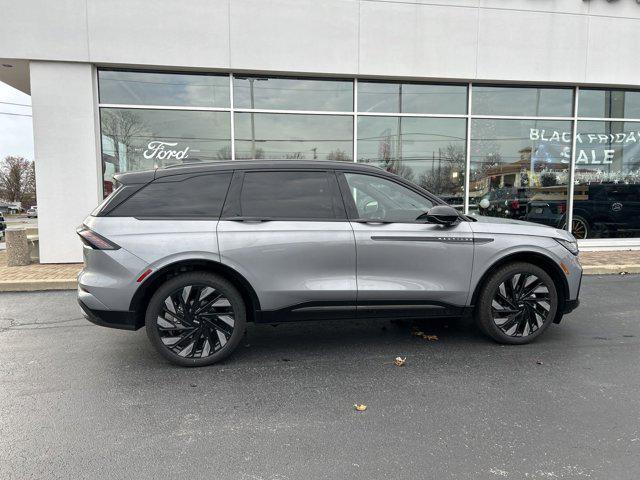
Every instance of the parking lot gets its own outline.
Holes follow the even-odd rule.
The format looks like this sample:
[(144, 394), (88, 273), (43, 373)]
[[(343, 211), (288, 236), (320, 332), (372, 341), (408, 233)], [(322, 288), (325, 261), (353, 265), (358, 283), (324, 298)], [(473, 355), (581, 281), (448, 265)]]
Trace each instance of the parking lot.
[[(573, 478), (636, 479), (640, 468), (640, 318), (638, 312), (639, 275), (584, 277), (581, 307), (534, 344), (518, 347), (500, 347), (459, 323), (430, 321), (415, 325), (393, 322), (338, 322), (250, 326), (243, 346), (222, 365), (198, 369), (181, 369), (167, 364), (150, 348), (143, 330), (134, 333), (95, 327), (81, 318), (73, 292), (0, 293), (0, 478), (213, 478), (217, 479), (404, 478)], [(438, 338), (428, 341), (410, 334), (415, 327)], [(398, 354), (407, 360), (400, 368), (391, 363)], [(355, 412), (353, 403), (367, 404), (367, 411)]]
[[(38, 218), (27, 218), (26, 215), (20, 215), (18, 216), (4, 216), (7, 228), (18, 227), (33, 228), (37, 228), (38, 224)], [(0, 242), (0, 250), (4, 250), (6, 247), (5, 239), (3, 236)]]

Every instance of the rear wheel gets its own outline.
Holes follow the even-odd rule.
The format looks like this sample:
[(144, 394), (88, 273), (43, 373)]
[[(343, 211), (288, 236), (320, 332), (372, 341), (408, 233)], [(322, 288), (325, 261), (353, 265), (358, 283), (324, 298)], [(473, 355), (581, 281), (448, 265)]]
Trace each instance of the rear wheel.
[(529, 263), (518, 262), (505, 265), (491, 275), (480, 293), (476, 313), (476, 321), (483, 332), (498, 342), (508, 344), (523, 344), (531, 342), (545, 331), (553, 321), (558, 308), (558, 293), (552, 278), (541, 268)]
[(180, 366), (203, 366), (215, 363), (230, 355), (240, 342), (246, 325), (246, 311), (242, 296), (232, 284), (219, 276), (203, 272), (194, 272), (180, 275), (165, 282), (152, 297), (147, 308), (146, 319), (146, 331), (151, 342), (158, 352), (169, 361)]

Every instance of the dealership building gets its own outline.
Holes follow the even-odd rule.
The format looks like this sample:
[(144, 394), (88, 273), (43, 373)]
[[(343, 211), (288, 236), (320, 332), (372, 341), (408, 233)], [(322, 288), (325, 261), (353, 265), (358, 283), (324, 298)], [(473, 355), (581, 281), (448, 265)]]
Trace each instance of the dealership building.
[(114, 0), (106, 2), (86, 0), (1, 0), (4, 22), (0, 32), (0, 80), (32, 96), (41, 262), (81, 262), (81, 246), (74, 231), (88, 213), (114, 188), (114, 174), (180, 163), (248, 159), (312, 159), (370, 163), (410, 179), (466, 212), (514, 218), (572, 229), (584, 248), (640, 247), (640, 5), (634, 0), (158, 0)]

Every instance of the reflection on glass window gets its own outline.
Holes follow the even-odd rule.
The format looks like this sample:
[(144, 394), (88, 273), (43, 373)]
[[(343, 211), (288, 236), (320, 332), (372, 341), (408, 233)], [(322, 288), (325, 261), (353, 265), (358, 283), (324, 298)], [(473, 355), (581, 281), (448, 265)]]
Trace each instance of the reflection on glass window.
[(353, 111), (353, 80), (326, 80), (279, 78), (248, 76), (250, 77), (234, 76), (234, 108), (274, 109), (279, 110), (332, 111)]
[(577, 238), (597, 238), (636, 237), (640, 236), (640, 123), (624, 122), (582, 121), (578, 123), (578, 133), (576, 139), (576, 158), (573, 215), (573, 231)]
[(372, 164), (403, 177), (417, 184), (439, 196), (452, 205), (462, 208), (464, 201), (464, 182), (466, 123), (465, 119), (398, 117), (380, 117), (369, 116), (358, 118), (358, 161)]
[(395, 182), (371, 175), (362, 174), (344, 173), (347, 183), (360, 219), (389, 222), (415, 222), (433, 206), (432, 201)]
[(474, 85), (472, 99), (472, 113), (479, 115), (526, 116), (573, 116), (573, 88), (547, 88), (513, 87)]
[(113, 174), (120, 172), (143, 170), (177, 164), (230, 159), (230, 121), (229, 112), (190, 111), (102, 108), (100, 112), (101, 122), (102, 153), (105, 196), (111, 192), (113, 185)]
[(297, 159), (320, 160), (337, 160), (348, 161), (352, 160), (353, 142), (353, 117), (346, 116), (295, 114), (235, 113), (235, 150), (237, 159)]
[(467, 109), (467, 87), (462, 85), (447, 85), (404, 83), (372, 82), (360, 81), (358, 85), (358, 112), (410, 113), (439, 114), (465, 114)]
[(640, 119), (640, 91), (608, 90), (580, 89), (579, 95), (578, 112), (579, 116), (583, 117), (602, 118), (629, 118)]
[(100, 102), (105, 103), (132, 105), (189, 106), (204, 107), (217, 107), (222, 108), (229, 107), (230, 99), (229, 88), (229, 77), (225, 75), (184, 74), (126, 71), (120, 71), (100, 70), (98, 74)]
[(571, 150), (571, 121), (515, 120), (478, 120), (472, 120), (471, 153), (471, 165), (469, 189), (470, 213), (524, 220), (561, 228), (566, 224), (567, 196)]

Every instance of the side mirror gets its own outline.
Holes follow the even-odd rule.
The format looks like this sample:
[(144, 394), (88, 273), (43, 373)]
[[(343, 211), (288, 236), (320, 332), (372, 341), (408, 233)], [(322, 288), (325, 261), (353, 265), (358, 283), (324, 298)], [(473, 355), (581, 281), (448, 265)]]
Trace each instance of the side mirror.
[(430, 209), (424, 214), (419, 217), (419, 219), (426, 219), (429, 223), (433, 223), (447, 226), (451, 226), (457, 223), (460, 219), (460, 214), (456, 209), (448, 205), (436, 205)]

